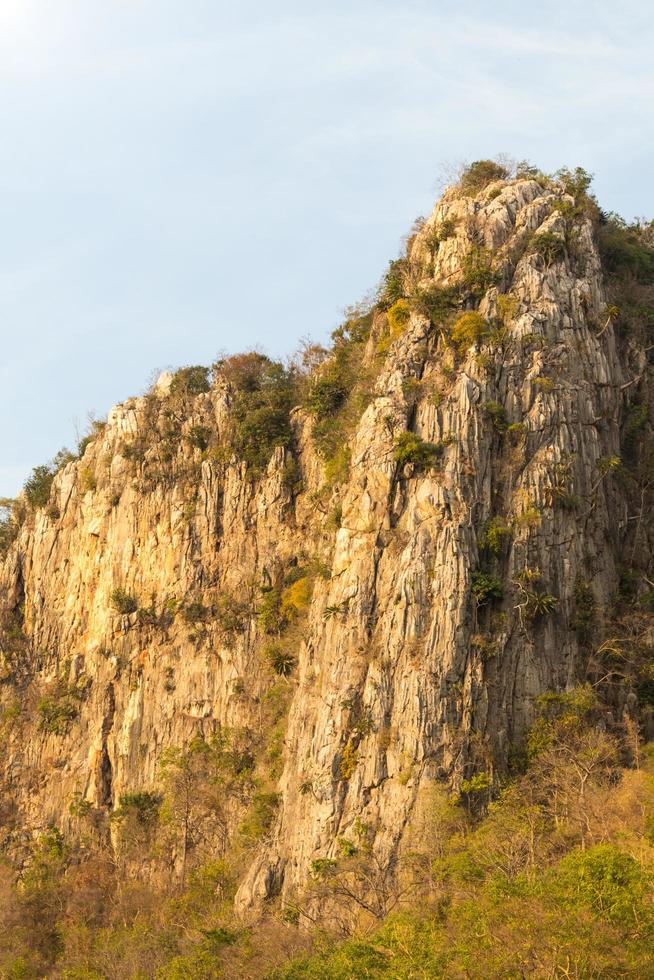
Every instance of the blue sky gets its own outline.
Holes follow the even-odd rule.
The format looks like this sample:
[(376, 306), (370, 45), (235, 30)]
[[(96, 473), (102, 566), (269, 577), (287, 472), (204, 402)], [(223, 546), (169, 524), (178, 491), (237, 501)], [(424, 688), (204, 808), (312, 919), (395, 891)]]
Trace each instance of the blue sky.
[(275, 0), (2, 0), (0, 6), (0, 325), (3, 355), (0, 369), (0, 496), (14, 494), (33, 465), (46, 460), (84, 428), (88, 411), (103, 415), (112, 404), (144, 389), (156, 368), (211, 362), (218, 353), (259, 345), (276, 356), (290, 353), (303, 335), (324, 340), (345, 308), (372, 289), (416, 216), (432, 209), (444, 164), (506, 152), (550, 170), (579, 164), (596, 174), (595, 189), (603, 206), (629, 216), (654, 214), (651, 166), (654, 135), (653, 17), (645, 0), (522, 3), (401, 0)]

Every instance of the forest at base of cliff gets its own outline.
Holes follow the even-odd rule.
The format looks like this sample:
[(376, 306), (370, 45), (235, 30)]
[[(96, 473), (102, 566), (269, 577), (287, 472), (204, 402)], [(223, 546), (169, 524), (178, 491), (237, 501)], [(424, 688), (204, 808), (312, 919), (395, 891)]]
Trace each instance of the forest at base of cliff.
[[(341, 912), (342, 922), (327, 929), (313, 911), (309, 929), (302, 905), (281, 907), (274, 916), (248, 924), (234, 915), (231, 902), (238, 868), (229, 861), (209, 861), (192, 869), (185, 883), (174, 888), (163, 870), (149, 878), (128, 876), (91, 827), (74, 850), (54, 831), (37, 842), (33, 864), (19, 889), (5, 870), (0, 892), (0, 961), (3, 977), (120, 978), (276, 977), (281, 978), (456, 977), (648, 977), (653, 975), (654, 913), (654, 745), (640, 746), (635, 725), (626, 717), (622, 739), (606, 733), (601, 726), (602, 710), (590, 685), (557, 697), (545, 697), (524, 758), (515, 761), (518, 771), (494, 802), (484, 779), (473, 781), (453, 800), (436, 792), (426, 801), (412, 840), (393, 876), (373, 860), (362, 825), (355, 839), (340, 840), (340, 858), (313, 862), (313, 898)], [(202, 822), (201, 806), (187, 804), (194, 780), (207, 772), (180, 758), (162, 801), (131, 800), (120, 830), (128, 853), (138, 854), (141, 868), (161, 863), (172, 826), (184, 822), (191, 835)]]

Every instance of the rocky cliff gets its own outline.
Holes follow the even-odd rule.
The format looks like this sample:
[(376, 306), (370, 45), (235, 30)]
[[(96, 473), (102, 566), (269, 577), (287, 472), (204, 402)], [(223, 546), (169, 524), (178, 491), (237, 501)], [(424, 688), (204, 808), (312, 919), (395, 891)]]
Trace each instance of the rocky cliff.
[[(630, 406), (648, 383), (646, 347), (618, 338), (597, 245), (597, 209), (575, 183), (529, 173), (472, 188), (451, 187), (410, 238), (406, 256), (391, 268), (381, 301), (350, 318), (330, 354), (301, 379), (302, 396), (290, 412), (288, 435), (254, 464), (233, 448), (234, 425), (248, 423), (248, 385), (239, 389), (232, 363), (217, 364), (211, 385), (194, 384), (192, 371), (162, 378), (148, 394), (115, 407), (82, 452), (57, 472), (44, 507), (23, 506), (22, 523), (0, 567), (3, 611), (2, 758), (4, 848), (19, 856), (33, 835), (55, 825), (64, 833), (79, 832), (80, 809), (105, 822), (126, 798), (159, 786), (161, 753), (222, 732), (234, 732), (253, 777), (249, 791), (232, 801), (218, 850), (230, 850), (246, 812), (266, 810), (258, 840), (247, 848), (236, 905), (244, 911), (280, 893), (285, 903), (298, 899), (314, 861), (331, 857), (364, 826), (380, 863), (392, 869), (425, 788), (435, 782), (464, 791), (477, 775), (492, 787), (521, 750), (540, 695), (572, 688), (588, 671), (588, 618), (599, 621), (617, 587), (625, 553), (647, 570), (651, 527), (621, 474)], [(351, 392), (328, 388), (342, 363), (349, 365)], [(615, 718), (629, 707), (629, 686), (615, 696)]]

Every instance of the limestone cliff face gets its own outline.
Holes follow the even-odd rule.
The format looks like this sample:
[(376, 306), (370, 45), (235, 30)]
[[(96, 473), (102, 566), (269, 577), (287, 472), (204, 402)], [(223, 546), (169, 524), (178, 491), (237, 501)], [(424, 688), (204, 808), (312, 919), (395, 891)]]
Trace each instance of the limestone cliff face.
[[(258, 729), (267, 694), (278, 681), (262, 664), (263, 631), (256, 596), (294, 564), (321, 563), (296, 648), (297, 669), (285, 683), (289, 701), (276, 821), (254, 855), (237, 897), (243, 909), (280, 891), (288, 898), (300, 892), (313, 859), (330, 856), (359, 820), (372, 828), (379, 858), (392, 863), (423, 785), (502, 769), (532, 720), (538, 695), (575, 684), (585, 667), (574, 626), (577, 583), (589, 583), (599, 603), (613, 592), (624, 533), (622, 498), (601, 462), (621, 454), (618, 423), (628, 376), (606, 319), (602, 275), (589, 217), (571, 214), (574, 202), (560, 189), (522, 180), (493, 183), (474, 199), (449, 190), (409, 246), (416, 289), (458, 287), (459, 309), (477, 310), (493, 328), (457, 351), (425, 313), (416, 307), (379, 360), (388, 317), (376, 313), (364, 363), (377, 365), (374, 392), (351, 437), (348, 479), (324, 493), (324, 464), (313, 443), (311, 415), (294, 410), (292, 450), (276, 449), (264, 473), (252, 479), (237, 459), (205, 458), (197, 432), (220, 431), (230, 420), (230, 390), (222, 384), (188, 399), (171, 437), (171, 411), (166, 378), (148, 395), (113, 408), (103, 432), (56, 477), (49, 507), (29, 516), (0, 570), (4, 608), (22, 611), (26, 641), (21, 678), (4, 682), (4, 699), (20, 699), (24, 714), (5, 732), (2, 762), (6, 798), (11, 800), (13, 835), (71, 822), (70, 799), (81, 797), (99, 810), (110, 811), (124, 792), (156, 785), (161, 751), (221, 726)], [(77, 695), (75, 711), (54, 731), (36, 723), (38, 701), (60, 685)], [(397, 439), (408, 430), (442, 449), (437, 463), (397, 462)], [(146, 614), (116, 612), (110, 596), (118, 587), (137, 597)], [(533, 232), (565, 243), (553, 253), (526, 248)], [(502, 594), (483, 602), (479, 571), (502, 584)], [(219, 613), (186, 620), (176, 612), (194, 603)], [(492, 548), (482, 536), (490, 524), (497, 532)], [(340, 528), (326, 516), (340, 506)]]

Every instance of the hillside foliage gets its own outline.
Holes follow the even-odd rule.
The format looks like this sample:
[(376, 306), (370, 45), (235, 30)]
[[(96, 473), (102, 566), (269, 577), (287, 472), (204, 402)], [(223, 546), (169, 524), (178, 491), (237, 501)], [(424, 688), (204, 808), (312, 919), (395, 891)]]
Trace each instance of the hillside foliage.
[[(458, 796), (448, 796), (437, 783), (427, 792), (407, 846), (391, 876), (376, 862), (371, 846), (373, 828), (360, 825), (353, 839), (341, 839), (339, 856), (315, 862), (307, 892), (291, 905), (273, 907), (264, 921), (249, 925), (235, 917), (231, 904), (242, 861), (273, 819), (276, 795), (257, 791), (247, 733), (227, 732), (166, 752), (161, 761), (161, 792), (146, 790), (124, 795), (112, 817), (121, 857), (117, 864), (102, 829), (101, 815), (82, 802), (71, 802), (78, 833), (64, 835), (54, 827), (32, 845), (31, 862), (17, 881), (6, 866), (0, 884), (0, 967), (3, 976), (77, 978), (266, 976), (280, 978), (455, 977), (552, 976), (648, 977), (654, 933), (654, 747), (639, 745), (635, 727), (627, 715), (619, 726), (606, 726), (607, 712), (590, 686), (541, 699), (539, 716), (517, 770), (493, 799), (488, 794), (489, 781), (482, 772), (462, 783)], [(249, 799), (249, 812), (234, 843), (216, 847), (230, 807)], [(314, 918), (316, 905), (334, 911), (331, 929)], [(135, 862), (149, 874), (131, 877)]]

